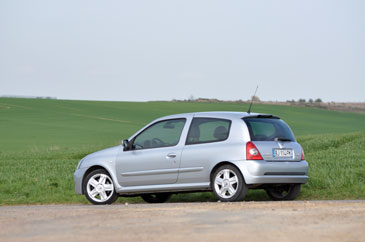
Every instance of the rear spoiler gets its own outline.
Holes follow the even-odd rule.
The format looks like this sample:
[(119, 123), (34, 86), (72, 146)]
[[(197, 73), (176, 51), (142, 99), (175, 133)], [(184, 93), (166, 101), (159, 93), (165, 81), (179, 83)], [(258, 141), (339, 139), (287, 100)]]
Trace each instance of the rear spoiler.
[(260, 115), (256, 115), (246, 116), (241, 119), (259, 118), (267, 118), (276, 119), (280, 119), (280, 118), (279, 116), (269, 115), (264, 114)]

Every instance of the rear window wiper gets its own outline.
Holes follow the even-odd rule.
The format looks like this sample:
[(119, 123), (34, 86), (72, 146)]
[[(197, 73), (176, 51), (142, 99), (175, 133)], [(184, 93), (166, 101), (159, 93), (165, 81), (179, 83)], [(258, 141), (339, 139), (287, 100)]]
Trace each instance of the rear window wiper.
[(277, 137), (276, 136), (275, 141), (280, 141), (289, 142), (293, 140), (287, 138), (281, 137)]

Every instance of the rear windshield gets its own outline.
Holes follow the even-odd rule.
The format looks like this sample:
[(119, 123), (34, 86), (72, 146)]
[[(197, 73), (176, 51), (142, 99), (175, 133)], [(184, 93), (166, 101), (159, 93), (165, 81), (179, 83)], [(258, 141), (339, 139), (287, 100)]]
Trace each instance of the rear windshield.
[(248, 128), (252, 141), (295, 141), (295, 137), (287, 124), (283, 121), (279, 119), (259, 118), (249, 118), (244, 120)]

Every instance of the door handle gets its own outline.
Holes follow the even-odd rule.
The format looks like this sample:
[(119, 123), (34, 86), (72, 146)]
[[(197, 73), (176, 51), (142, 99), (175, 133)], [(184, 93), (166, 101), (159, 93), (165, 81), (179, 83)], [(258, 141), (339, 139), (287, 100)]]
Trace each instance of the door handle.
[(171, 159), (176, 158), (176, 154), (174, 153), (170, 153), (166, 155), (167, 160), (168, 159)]

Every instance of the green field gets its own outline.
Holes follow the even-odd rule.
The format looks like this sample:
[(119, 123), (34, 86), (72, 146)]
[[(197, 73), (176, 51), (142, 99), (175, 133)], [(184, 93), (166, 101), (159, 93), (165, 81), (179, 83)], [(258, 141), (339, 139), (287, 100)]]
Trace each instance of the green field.
[[(0, 98), (0, 204), (69, 203), (86, 203), (85, 197), (73, 194), (73, 172), (79, 160), (87, 154), (103, 148), (118, 145), (121, 139), (128, 137), (150, 121), (161, 116), (177, 113), (203, 111), (247, 111), (248, 105), (235, 103), (143, 102), (114, 102)], [(254, 105), (253, 111), (274, 114), (280, 116), (290, 125), (303, 148), (310, 166), (310, 180), (303, 188), (299, 199), (365, 199), (365, 114), (338, 112), (312, 108), (269, 105)], [(214, 201), (212, 193), (198, 193), (194, 194), (182, 194), (173, 197), (172, 201)], [(269, 200), (264, 191), (250, 191), (246, 200)], [(128, 201), (133, 202), (142, 201), (138, 198), (119, 198), (120, 202)]]

